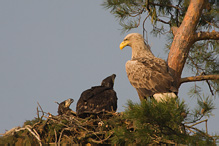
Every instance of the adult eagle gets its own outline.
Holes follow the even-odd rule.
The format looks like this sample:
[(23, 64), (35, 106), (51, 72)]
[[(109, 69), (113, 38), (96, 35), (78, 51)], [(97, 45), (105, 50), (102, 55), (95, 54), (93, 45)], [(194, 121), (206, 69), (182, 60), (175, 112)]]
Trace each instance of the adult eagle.
[(85, 117), (90, 115), (91, 114), (96, 114), (107, 111), (110, 112), (115, 112), (117, 108), (117, 96), (115, 91), (113, 90), (114, 82), (116, 76), (117, 75), (113, 74), (112, 75), (108, 77), (103, 80), (100, 86), (96, 86), (89, 88), (91, 89), (86, 90), (82, 93), (80, 98), (77, 103), (76, 112), (79, 117)]
[(174, 80), (170, 75), (168, 72), (168, 68), (166, 62), (163, 60), (154, 56), (150, 49), (150, 47), (145, 43), (143, 38), (141, 34), (135, 33), (131, 33), (126, 36), (120, 46), (121, 51), (125, 46), (130, 46), (132, 49), (132, 56), (131, 60), (127, 61), (126, 64), (126, 70), (128, 78), (132, 86), (136, 89), (139, 96), (140, 100), (146, 99), (148, 97), (154, 96), (155, 99), (160, 100), (160, 98), (164, 98), (164, 96), (170, 96), (174, 97), (176, 96), (173, 92), (177, 92), (177, 91), (172, 85)]

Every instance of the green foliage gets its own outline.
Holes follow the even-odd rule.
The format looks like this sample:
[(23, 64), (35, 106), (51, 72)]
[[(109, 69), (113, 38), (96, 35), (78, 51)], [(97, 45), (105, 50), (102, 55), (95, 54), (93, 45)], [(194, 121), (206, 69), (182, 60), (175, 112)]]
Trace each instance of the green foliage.
[[(186, 64), (189, 69), (195, 74), (197, 75), (212, 74), (219, 74), (219, 59), (218, 61), (219, 54), (218, 56), (219, 50), (219, 41), (213, 40), (207, 40), (205, 41), (200, 41), (195, 43), (190, 50), (188, 59), (187, 60)], [(219, 91), (219, 80), (212, 80), (207, 82), (208, 86), (209, 86), (211, 91), (213, 95), (217, 95)]]
[(39, 118), (35, 118), (32, 120), (26, 120), (23, 125), (23, 126), (27, 125), (31, 125), (31, 126), (38, 122), (41, 122), (41, 119)]
[[(126, 110), (125, 118), (130, 120), (133, 121), (133, 127), (135, 132), (135, 136), (130, 136), (135, 139), (136, 139), (136, 142), (141, 143), (150, 143), (157, 137), (165, 139), (173, 140), (173, 138), (183, 135), (180, 132), (179, 126), (182, 122), (183, 121), (183, 117), (181, 115), (183, 104), (180, 104), (178, 108), (177, 105), (174, 101), (170, 101), (170, 103), (169, 104), (163, 103), (157, 103), (156, 101), (142, 102), (140, 105), (132, 103), (131, 101), (128, 102), (129, 110)], [(147, 136), (146, 140), (145, 138), (146, 134)], [(171, 107), (174, 106), (175, 108)]]
[[(180, 23), (184, 16), (185, 10), (180, 8), (182, 3), (186, 5), (180, 0), (177, 2), (172, 2), (172, 0), (149, 0), (151, 1), (143, 0), (105, 0), (103, 4), (102, 4), (106, 9), (110, 9), (110, 11), (116, 18), (120, 20), (120, 24), (122, 24), (124, 30), (128, 31), (133, 28), (135, 28), (139, 26), (139, 22), (143, 19), (143, 23), (150, 17), (151, 22), (153, 25), (155, 27), (161, 32), (165, 29), (158, 26), (157, 23), (158, 21), (173, 26), (179, 26)], [(135, 20), (137, 25), (133, 26), (133, 21), (131, 24), (129, 20), (132, 18), (136, 18)], [(152, 30), (152, 33), (157, 33), (155, 28), (154, 30)], [(145, 16), (146, 13), (146, 18)], [(173, 16), (176, 15), (175, 17)]]
[[(121, 145), (134, 144), (138, 145), (147, 144), (190, 144), (194, 145), (198, 144), (200, 145), (205, 144), (212, 145), (214, 142), (213, 138), (204, 132), (198, 129), (193, 129), (194, 127), (187, 124), (197, 124), (194, 122), (199, 122), (205, 116), (209, 116), (214, 108), (212, 101), (210, 98), (198, 100), (198, 107), (190, 113), (185, 103), (173, 98), (168, 99), (161, 102), (151, 99), (147, 101), (143, 101), (139, 104), (128, 101), (126, 109), (124, 113), (104, 113), (100, 119), (100, 115), (92, 115), (84, 119), (77, 117), (74, 115), (66, 116), (68, 115), (56, 116), (49, 114), (46, 120), (40, 118), (34, 118), (33, 120), (29, 120), (24, 123), (23, 127), (17, 128), (16, 132), (11, 132), (0, 138), (0, 144), (32, 145), (39, 142), (30, 130), (39, 136), (42, 144), (54, 143), (59, 141), (62, 144), (84, 144), (88, 143), (95, 144), (117, 144)], [(195, 131), (193, 134), (187, 132), (189, 128)], [(29, 130), (25, 127), (29, 127)]]
[[(102, 5), (103, 6), (107, 9), (110, 9), (110, 11), (115, 17), (121, 21), (120, 23), (124, 28), (124, 30), (129, 31), (130, 29), (138, 27), (140, 25), (135, 25), (135, 27), (133, 27), (133, 22), (127, 21), (125, 21), (131, 18), (136, 18), (136, 22), (140, 21), (141, 20), (146, 21), (147, 17), (145, 17), (145, 14), (149, 16), (154, 27), (164, 30), (164, 28), (159, 28), (157, 24), (158, 20), (161, 23), (167, 24), (170, 26), (180, 26), (187, 10), (189, 4), (189, 0), (178, 0), (174, 1), (170, 0), (105, 0)], [(216, 22), (216, 15), (218, 14), (218, 10), (213, 3), (207, 3), (208, 7), (205, 11), (204, 10), (199, 23), (197, 29), (211, 29), (212, 27), (213, 26), (218, 28), (219, 27), (217, 23)], [(152, 33), (156, 33), (156, 30), (152, 30)], [(141, 17), (144, 16), (143, 18)]]
[(210, 117), (212, 113), (212, 112), (215, 108), (215, 105), (213, 104), (213, 100), (210, 96), (206, 98), (204, 96), (202, 97), (198, 97), (197, 102), (197, 103), (196, 107), (192, 110), (190, 110), (190, 112), (187, 117), (186, 123), (188, 124), (195, 123), (199, 121), (204, 117)]
[[(114, 129), (115, 133), (112, 138), (112, 143), (117, 144), (135, 144), (139, 145), (144, 144), (166, 143), (177, 144), (213, 144), (213, 139), (207, 135), (203, 135), (203, 132), (201, 130), (193, 135), (187, 133), (184, 128), (187, 126), (183, 125), (190, 119), (189, 116), (195, 116), (190, 114), (184, 102), (181, 102), (177, 99), (172, 98), (166, 101), (160, 102), (153, 100), (148, 101), (144, 101), (139, 104), (128, 101), (128, 105), (122, 117), (125, 121), (123, 124), (119, 125)], [(199, 101), (200, 107), (204, 108), (210, 113), (212, 109), (209, 105), (205, 104), (201, 101)]]

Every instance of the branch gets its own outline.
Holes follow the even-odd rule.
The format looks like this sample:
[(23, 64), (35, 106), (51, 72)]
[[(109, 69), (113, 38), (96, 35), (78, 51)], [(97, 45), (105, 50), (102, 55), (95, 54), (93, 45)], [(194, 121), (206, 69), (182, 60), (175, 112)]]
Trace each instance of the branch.
[(159, 4), (157, 3), (149, 2), (149, 5), (159, 6), (163, 6), (170, 7), (180, 10), (182, 10), (177, 6), (171, 5)]
[(209, 120), (207, 119), (200, 121), (189, 126), (191, 126), (192, 127), (199, 124), (203, 122), (207, 122)]
[(204, 136), (206, 136), (210, 138), (212, 138), (212, 136), (211, 136), (206, 133), (205, 133), (197, 128), (191, 126), (185, 125), (186, 128), (190, 128), (196, 130), (197, 131)]
[(203, 40), (207, 40), (211, 39), (215, 40), (219, 40), (219, 32), (217, 31), (213, 31), (211, 32), (199, 32), (195, 34), (195, 41)]
[[(6, 134), (2, 134), (0, 135), (7, 136), (14, 135), (15, 131), (16, 132), (27, 130), (36, 138), (40, 146), (42, 146), (42, 145), (41, 141), (40, 136), (35, 129), (34, 129), (29, 125), (27, 125), (23, 128), (17, 127), (13, 128), (10, 130), (6, 132), (4, 133)], [(31, 130), (32, 128), (33, 130), (34, 131)]]
[(167, 22), (158, 18), (157, 17), (157, 21), (159, 21), (165, 24), (170, 24), (170, 21)]
[(198, 22), (199, 22), (202, 11), (205, 4), (205, 0), (190, 0), (190, 3), (185, 15), (185, 16), (174, 37), (172, 43), (168, 57), (168, 63), (169, 71), (172, 76), (175, 80), (173, 84), (176, 88), (178, 88), (180, 84), (180, 79), (182, 72), (183, 69), (191, 47), (194, 43), (194, 36), (197, 26)]
[(109, 136), (104, 139), (100, 140), (99, 141), (91, 138), (88, 139), (88, 141), (90, 141), (96, 144), (103, 144), (103, 142), (109, 139), (114, 133), (115, 132), (111, 132)]
[(201, 81), (204, 80), (219, 80), (219, 74), (215, 75), (204, 75), (189, 77), (181, 78), (180, 80), (180, 84), (187, 82)]
[(178, 28), (179, 27), (174, 26), (170, 28), (172, 29), (171, 30), (174, 36), (176, 35)]
[(39, 134), (35, 131), (34, 132), (31, 130), (31, 126), (30, 125), (26, 125), (25, 128), (26, 129), (38, 140), (40, 146), (42, 146), (42, 145)]

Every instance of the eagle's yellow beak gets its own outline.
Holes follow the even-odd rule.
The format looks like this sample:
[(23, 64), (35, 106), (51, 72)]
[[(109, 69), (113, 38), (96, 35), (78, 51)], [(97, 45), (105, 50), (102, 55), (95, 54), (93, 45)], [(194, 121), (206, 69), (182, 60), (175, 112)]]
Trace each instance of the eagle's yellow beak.
[(121, 50), (129, 44), (129, 41), (125, 40), (127, 41), (123, 41), (120, 45), (120, 48)]

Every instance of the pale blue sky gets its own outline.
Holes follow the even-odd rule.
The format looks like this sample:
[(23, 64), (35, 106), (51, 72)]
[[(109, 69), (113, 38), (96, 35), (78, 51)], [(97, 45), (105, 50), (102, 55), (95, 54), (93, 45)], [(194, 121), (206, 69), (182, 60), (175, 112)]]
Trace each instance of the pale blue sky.
[[(64, 0), (66, 1), (52, 0), (37, 1), (25, 0), (14, 1), (8, 0), (2, 0), (0, 3), (0, 100), (0, 134), (16, 126), (21, 126), (25, 120), (32, 120), (36, 115), (37, 102), (39, 102), (45, 112), (49, 112), (55, 115), (57, 114), (57, 105), (54, 101), (60, 102), (68, 98), (72, 98), (76, 101), (70, 107), (75, 110), (77, 100), (82, 92), (92, 86), (99, 85), (104, 78), (114, 73), (118, 76), (115, 81), (115, 87), (118, 97), (118, 112), (123, 111), (128, 99), (139, 102), (136, 91), (130, 84), (127, 78), (125, 70), (125, 62), (131, 58), (131, 49), (128, 47), (120, 51), (119, 44), (127, 34), (121, 34), (121, 28), (118, 21), (106, 10), (101, 5), (102, 1), (98, 1)], [(163, 50), (165, 43), (165, 38), (155, 38), (148, 34), (149, 39), (149, 43), (152, 47), (152, 52), (156, 55), (166, 60), (167, 56)], [(187, 91), (191, 84), (183, 84), (178, 95), (192, 105), (196, 104), (196, 100), (188, 98)], [(210, 132), (219, 132), (218, 122), (219, 118), (218, 109), (214, 111), (215, 116), (209, 120), (209, 126)], [(128, 33), (134, 32), (142, 33), (142, 29), (138, 28)], [(147, 24), (146, 28), (150, 33), (151, 26)]]

